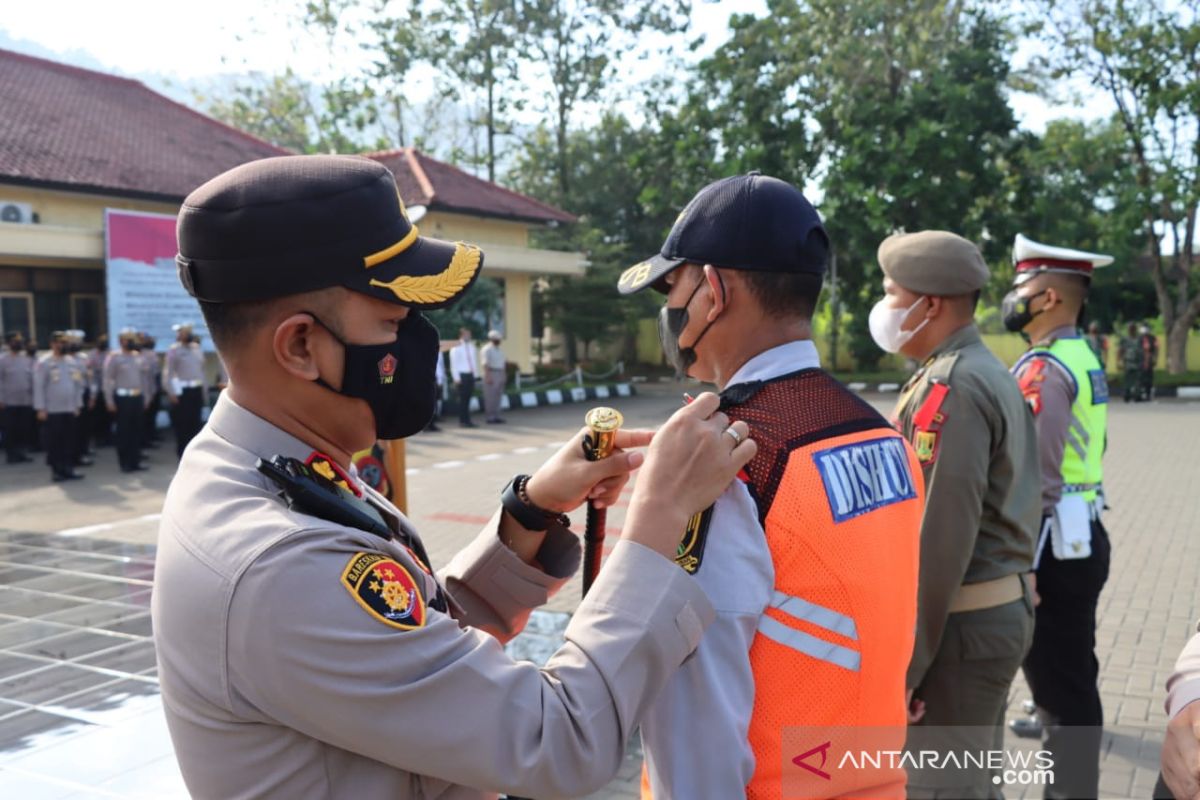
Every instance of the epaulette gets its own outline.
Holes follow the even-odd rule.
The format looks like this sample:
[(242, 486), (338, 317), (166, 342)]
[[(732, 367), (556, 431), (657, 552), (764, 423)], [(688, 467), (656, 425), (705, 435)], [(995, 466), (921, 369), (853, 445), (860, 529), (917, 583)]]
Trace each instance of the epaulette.
[(923, 466), (935, 463), (939, 449), (940, 431), (946, 420), (946, 414), (943, 408), (945, 401), (951, 390), (949, 380), (958, 356), (957, 352), (935, 359), (927, 368), (925, 377), (931, 385), (921, 405), (912, 416), (913, 432), (913, 446), (919, 461)]
[(346, 487), (335, 482), (298, 459), (276, 455), (270, 460), (261, 459), (257, 460), (257, 469), (281, 488), (281, 497), (291, 509), (342, 525), (366, 531), (387, 540), (393, 539), (393, 533), (378, 509)]

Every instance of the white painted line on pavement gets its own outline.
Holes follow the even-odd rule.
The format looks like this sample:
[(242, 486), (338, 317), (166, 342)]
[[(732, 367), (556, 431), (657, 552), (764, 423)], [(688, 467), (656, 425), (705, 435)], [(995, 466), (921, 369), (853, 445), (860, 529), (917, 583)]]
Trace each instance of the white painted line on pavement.
[(481, 455), (476, 458), (477, 461), (490, 461), (497, 460), (503, 457), (503, 454), (497, 453), (491, 453), (489, 454)]
[(555, 442), (550, 442), (544, 445), (545, 448), (552, 449), (556, 449), (560, 448), (564, 446), (569, 443), (566, 441), (553, 441)]
[(110, 530), (118, 526), (132, 523), (158, 521), (161, 517), (161, 513), (153, 513), (123, 520), (65, 529), (58, 531), (56, 535), (67, 537), (83, 536)]
[(452, 460), (450, 461), (441, 462), (431, 465), (436, 469), (450, 469), (459, 467), (464, 465), (466, 462), (459, 460)]
[(414, 475), (420, 472), (420, 468), (406, 468), (406, 475)]
[(523, 447), (517, 448), (512, 451), (515, 454), (527, 454), (537, 452), (539, 448), (535, 447)]

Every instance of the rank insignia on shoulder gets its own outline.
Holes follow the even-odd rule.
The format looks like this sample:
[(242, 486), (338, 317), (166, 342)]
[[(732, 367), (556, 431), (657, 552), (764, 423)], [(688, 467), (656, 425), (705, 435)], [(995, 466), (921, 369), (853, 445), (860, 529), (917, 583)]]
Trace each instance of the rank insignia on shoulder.
[(689, 520), (675, 556), (675, 563), (690, 574), (695, 574), (700, 568), (702, 562), (707, 535), (714, 507), (709, 508), (696, 514)]
[(922, 464), (928, 464), (933, 462), (936, 458), (938, 435), (936, 431), (917, 431), (914, 443), (914, 447), (918, 460)]
[(356, 553), (349, 561), (341, 576), (341, 582), (358, 604), (373, 617), (382, 623), (401, 630), (411, 630), (423, 627), (426, 620), (426, 608), (418, 585), (406, 568), (397, 562), (380, 553)]

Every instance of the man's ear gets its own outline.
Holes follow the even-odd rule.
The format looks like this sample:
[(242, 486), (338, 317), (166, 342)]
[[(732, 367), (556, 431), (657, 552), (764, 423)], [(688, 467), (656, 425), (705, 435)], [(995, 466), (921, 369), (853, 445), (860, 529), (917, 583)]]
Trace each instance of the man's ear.
[(273, 354), (278, 364), (288, 373), (303, 380), (312, 381), (319, 377), (314, 348), (313, 332), (317, 326), (312, 316), (306, 313), (296, 313), (281, 321), (275, 328), (273, 338)]
[(703, 268), (704, 278), (708, 285), (713, 300), (713, 304), (706, 317), (707, 321), (711, 323), (721, 314), (728, 302), (728, 291), (729, 285), (714, 266), (707, 263)]
[(947, 309), (945, 298), (938, 296), (926, 296), (928, 305), (924, 316), (928, 319), (932, 320), (937, 318), (943, 314)]

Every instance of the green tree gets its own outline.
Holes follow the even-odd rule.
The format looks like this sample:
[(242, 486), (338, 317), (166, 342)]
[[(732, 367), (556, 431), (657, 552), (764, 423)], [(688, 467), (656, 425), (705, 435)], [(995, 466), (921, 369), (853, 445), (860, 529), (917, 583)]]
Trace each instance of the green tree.
[(197, 102), (207, 114), (232, 126), (297, 153), (351, 153), (380, 148), (381, 142), (371, 135), (378, 118), (371, 94), (344, 78), (321, 87), (303, 79), (289, 69), (282, 75), (269, 76), (257, 73), (239, 78), (228, 89), (197, 97)]
[(500, 317), (503, 299), (503, 289), (495, 279), (487, 277), (480, 277), (455, 304), (447, 308), (424, 312), (427, 317), (437, 328), (441, 338), (446, 340), (458, 338), (460, 328), (465, 327), (472, 331), (472, 337), (483, 341), (488, 330), (494, 326)]
[(950, 229), (982, 243), (990, 259), (998, 259), (1003, 244), (984, 235), (1002, 228), (1007, 207), (1001, 194), (1003, 159), (1015, 145), (1016, 122), (1004, 94), (1010, 71), (1006, 57), (1013, 35), (1008, 21), (991, 14), (985, 5), (933, 0), (806, 0), (768, 0), (768, 13), (760, 18), (743, 15), (731, 19), (732, 37), (699, 69), (702, 87), (692, 94), (708, 99), (710, 113), (720, 129), (723, 158), (739, 170), (758, 166), (800, 186), (820, 183), (821, 204), (837, 258), (839, 299), (853, 316), (849, 347), (861, 366), (873, 365), (881, 355), (866, 331), (866, 311), (880, 293), (875, 251), (880, 241), (895, 230)]
[(1050, 71), (1054, 77), (1082, 76), (1114, 102), (1133, 170), (1133, 186), (1141, 218), (1141, 228), (1159, 309), (1167, 336), (1167, 364), (1173, 374), (1185, 370), (1188, 334), (1200, 316), (1200, 260), (1197, 256), (1197, 213), (1200, 208), (1200, 0), (1044, 0), (1039, 5)]
[[(570, 192), (563, 204), (579, 216), (579, 223), (539, 231), (534, 244), (545, 247), (584, 251), (590, 262), (584, 278), (552, 278), (539, 302), (548, 323), (565, 334), (568, 364), (576, 363), (580, 354), (576, 345), (582, 342), (584, 358), (592, 342), (620, 341), (622, 358), (631, 364), (635, 359), (638, 324), (655, 313), (662, 299), (650, 292), (620, 298), (615, 287), (621, 271), (657, 252), (680, 209), (710, 173), (696, 165), (712, 165), (713, 145), (703, 137), (686, 132), (689, 123), (660, 107), (649, 115), (657, 124), (635, 127), (626, 117), (613, 113), (605, 114), (591, 127), (571, 132), (569, 138)], [(510, 178), (515, 189), (539, 198), (560, 199), (559, 165), (554, 133), (544, 125), (531, 136), (516, 157)]]
[(687, 29), (691, 8), (691, 0), (516, 0), (521, 45), (531, 66), (543, 74), (545, 92), (533, 88), (534, 103), (552, 122), (556, 160), (557, 197), (544, 199), (566, 205), (572, 189), (571, 144), (569, 140), (575, 113), (581, 104), (597, 99), (614, 74), (622, 56), (637, 51), (636, 37), (647, 32), (677, 33)]
[[(1090, 123), (1071, 119), (1052, 120), (1041, 137), (1026, 133), (1005, 169), (1005, 192), (1010, 198), (1009, 227), (998, 232), (1006, 243), (1017, 230), (1036, 240), (1113, 254), (1114, 265), (1096, 272), (1088, 302), (1087, 319), (1097, 321), (1112, 331), (1120, 320), (1144, 318), (1157, 315), (1154, 288), (1142, 252), (1144, 245), (1140, 206), (1137, 199), (1135, 169), (1126, 145), (1124, 129), (1117, 119)], [(998, 303), (1000, 294), (1007, 290), (1010, 274), (1005, 270), (1001, 283), (992, 285), (989, 300)]]

